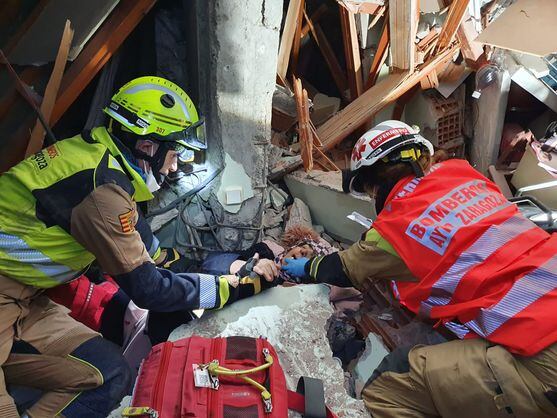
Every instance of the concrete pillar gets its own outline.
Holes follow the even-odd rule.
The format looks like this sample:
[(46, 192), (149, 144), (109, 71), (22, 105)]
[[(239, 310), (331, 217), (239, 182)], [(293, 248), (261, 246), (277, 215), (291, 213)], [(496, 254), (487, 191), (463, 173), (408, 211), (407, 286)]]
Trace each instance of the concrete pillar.
[[(261, 219), (260, 205), (264, 198), (267, 173), (267, 150), (271, 135), (272, 95), (275, 87), (279, 33), (283, 10), (283, 0), (195, 0), (197, 22), (198, 99), (207, 122), (209, 145), (207, 156), (209, 166), (224, 167), (220, 177), (214, 184), (210, 201), (213, 208), (228, 225), (259, 226)], [(219, 234), (222, 242), (230, 248), (249, 244), (251, 240), (257, 239), (256, 230), (221, 228)], [(228, 195), (228, 202), (238, 199), (240, 204), (226, 204)]]

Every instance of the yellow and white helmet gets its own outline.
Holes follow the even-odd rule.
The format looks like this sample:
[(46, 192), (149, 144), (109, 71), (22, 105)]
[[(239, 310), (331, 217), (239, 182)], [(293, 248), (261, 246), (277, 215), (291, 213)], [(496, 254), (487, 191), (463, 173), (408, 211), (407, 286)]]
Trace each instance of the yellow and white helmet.
[(200, 118), (194, 104), (187, 94), (175, 83), (160, 77), (144, 76), (130, 81), (117, 91), (104, 111), (110, 117), (119, 123), (127, 130), (146, 139), (162, 142), (171, 145), (181, 151), (183, 146), (197, 150), (207, 149), (204, 120)]

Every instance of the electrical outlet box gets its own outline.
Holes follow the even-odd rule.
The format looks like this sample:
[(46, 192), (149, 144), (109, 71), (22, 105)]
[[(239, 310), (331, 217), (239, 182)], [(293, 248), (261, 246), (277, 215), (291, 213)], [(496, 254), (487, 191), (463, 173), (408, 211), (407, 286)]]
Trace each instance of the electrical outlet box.
[(234, 187), (229, 187), (225, 189), (225, 194), (226, 204), (229, 205), (234, 205), (241, 204), (243, 200), (243, 188), (240, 186), (232, 186)]

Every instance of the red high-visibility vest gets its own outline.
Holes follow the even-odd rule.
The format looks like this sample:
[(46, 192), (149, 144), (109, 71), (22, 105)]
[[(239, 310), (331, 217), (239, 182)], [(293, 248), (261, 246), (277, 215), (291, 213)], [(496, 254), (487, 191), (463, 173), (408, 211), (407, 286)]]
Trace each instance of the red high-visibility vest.
[(476, 335), (506, 347), (511, 352), (523, 355), (533, 355), (557, 341), (557, 235), (550, 235), (522, 215), (514, 204), (508, 202), (495, 184), (477, 172), (465, 160), (450, 160), (434, 166), (428, 174), (421, 178), (405, 178), (398, 183), (388, 197), (385, 205), (373, 226), (395, 249), (418, 281), (397, 283), (401, 302), (411, 310), (421, 316), (439, 321), (461, 338), (468, 338)]

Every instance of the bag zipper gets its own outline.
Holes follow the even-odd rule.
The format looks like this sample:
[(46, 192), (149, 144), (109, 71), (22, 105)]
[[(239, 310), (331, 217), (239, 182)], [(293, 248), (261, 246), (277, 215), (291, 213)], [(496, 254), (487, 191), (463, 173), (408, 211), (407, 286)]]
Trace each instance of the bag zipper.
[(164, 398), (165, 380), (169, 365), (170, 361), (170, 354), (174, 343), (166, 341), (164, 344), (162, 349), (160, 365), (155, 382), (155, 387), (153, 393), (153, 398), (152, 408), (160, 414), (162, 410)]

